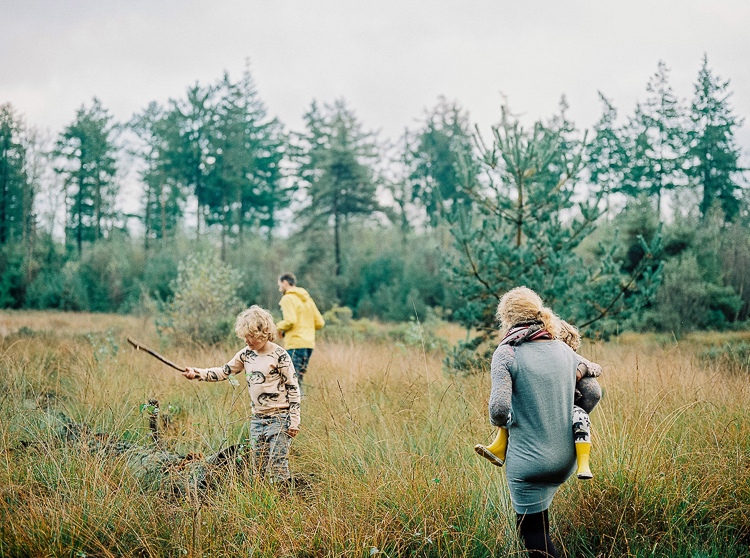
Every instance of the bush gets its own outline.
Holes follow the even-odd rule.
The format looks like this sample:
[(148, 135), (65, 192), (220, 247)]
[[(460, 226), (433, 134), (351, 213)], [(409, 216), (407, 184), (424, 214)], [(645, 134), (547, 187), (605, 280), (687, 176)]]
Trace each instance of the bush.
[(701, 359), (710, 363), (717, 364), (732, 374), (747, 374), (750, 370), (750, 343), (743, 342), (737, 343), (726, 343), (720, 347), (711, 347), (703, 351), (700, 355)]
[(427, 351), (442, 350), (446, 350), (450, 347), (447, 340), (436, 335), (432, 326), (432, 322), (421, 323), (412, 318), (409, 322), (399, 324), (389, 332), (389, 336), (396, 341), (397, 345), (403, 346), (420, 347)]
[(43, 269), (32, 282), (27, 289), (26, 298), (26, 306), (30, 308), (40, 309), (55, 308), (61, 308), (63, 295), (65, 291), (65, 275), (60, 271), (53, 269)]
[(360, 319), (356, 320), (352, 319), (354, 313), (349, 307), (334, 306), (323, 314), (326, 325), (319, 333), (321, 338), (333, 340), (360, 341), (383, 338), (383, 336), (377, 324), (369, 319)]
[(21, 308), (24, 297), (24, 265), (23, 253), (16, 246), (6, 247), (0, 251), (0, 308)]
[(428, 351), (441, 350), (448, 350), (449, 344), (447, 340), (436, 335), (434, 329), (440, 323), (433, 317), (421, 323), (413, 319), (409, 322), (391, 325), (376, 322), (365, 318), (359, 319), (353, 319), (354, 314), (351, 308), (335, 306), (323, 314), (326, 324), (320, 335), (324, 339), (362, 342), (367, 341), (391, 343), (400, 348), (414, 347)]
[(244, 308), (236, 293), (241, 287), (237, 271), (222, 262), (216, 255), (203, 252), (189, 257), (178, 265), (177, 277), (171, 286), (174, 296), (171, 302), (158, 304), (161, 308), (161, 315), (156, 321), (157, 330), (178, 344), (188, 339), (200, 343), (212, 344), (227, 340), (231, 336), (236, 315)]
[(678, 257), (667, 262), (664, 268), (664, 280), (657, 294), (655, 308), (645, 314), (643, 324), (659, 331), (672, 331), (679, 338), (683, 333), (698, 329), (723, 329), (730, 322), (742, 303), (740, 297), (736, 294), (731, 286), (721, 286), (704, 279), (696, 257), (691, 251), (687, 251)]

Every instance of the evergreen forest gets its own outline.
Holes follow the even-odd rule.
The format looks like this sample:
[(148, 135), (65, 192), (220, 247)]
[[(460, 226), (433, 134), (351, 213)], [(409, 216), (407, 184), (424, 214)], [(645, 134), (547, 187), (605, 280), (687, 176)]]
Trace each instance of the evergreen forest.
[[(176, 291), (199, 270), (209, 297), (228, 285), (234, 306), (257, 304), (277, 311), (276, 276), (291, 270), (324, 311), (346, 306), (353, 318), (396, 322), (437, 318), (457, 322), (476, 333), (450, 356), (458, 363), (495, 331), (494, 312), (500, 296), (515, 285), (531, 286), (561, 316), (592, 336), (608, 336), (625, 330), (669, 332), (678, 337), (689, 330), (746, 328), (750, 319), (750, 200), (746, 160), (735, 136), (744, 119), (733, 112), (731, 82), (715, 74), (706, 57), (690, 91), (673, 91), (668, 67), (660, 62), (636, 106), (623, 110), (601, 93), (601, 117), (591, 129), (583, 130), (570, 120), (564, 96), (556, 113), (533, 121), (518, 117), (509, 106), (499, 107), (496, 126), (480, 131), (460, 102), (441, 98), (397, 138), (383, 138), (369, 128), (344, 99), (311, 103), (297, 131), (270, 115), (250, 72), (188, 87), (182, 97), (148, 105), (127, 121), (117, 121), (99, 99), (85, 101), (64, 129), (45, 134), (9, 104), (0, 105), (0, 307), (144, 314), (174, 304)], [(139, 200), (127, 200), (126, 186), (138, 192)]]

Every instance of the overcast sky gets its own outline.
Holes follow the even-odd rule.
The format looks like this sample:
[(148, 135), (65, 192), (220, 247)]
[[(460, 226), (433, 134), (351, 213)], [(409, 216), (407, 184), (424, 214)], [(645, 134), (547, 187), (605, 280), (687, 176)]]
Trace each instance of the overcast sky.
[[(731, 81), (735, 114), (750, 117), (750, 1), (746, 0), (567, 0), (459, 0), (329, 1), (307, 0), (232, 1), (208, 0), (0, 0), (0, 103), (11, 102), (29, 123), (56, 133), (73, 119), (76, 109), (96, 95), (118, 120), (125, 120), (154, 100), (161, 102), (183, 95), (189, 84), (214, 82), (226, 69), (238, 79), (248, 57), (261, 96), (270, 111), (290, 129), (300, 129), (301, 117), (314, 99), (324, 103), (343, 97), (369, 129), (381, 130), (381, 138), (394, 138), (435, 105), (440, 94), (458, 101), (483, 128), (498, 120), (502, 92), (513, 110), (529, 118), (550, 117), (564, 93), (570, 105), (570, 116), (580, 128), (591, 127), (600, 115), (599, 90), (613, 100), (621, 115), (631, 114), (636, 101), (645, 97), (645, 85), (662, 59), (671, 70), (671, 83), (678, 96), (688, 100), (705, 52), (715, 73)], [(745, 125), (738, 136), (745, 152), (750, 151), (750, 133)]]

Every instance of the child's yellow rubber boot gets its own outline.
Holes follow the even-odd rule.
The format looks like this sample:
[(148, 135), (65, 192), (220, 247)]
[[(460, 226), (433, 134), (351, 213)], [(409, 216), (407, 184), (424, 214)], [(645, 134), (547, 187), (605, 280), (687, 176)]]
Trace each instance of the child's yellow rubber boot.
[(577, 460), (578, 465), (577, 474), (578, 479), (592, 479), (593, 475), (589, 466), (589, 458), (591, 446), (591, 443), (580, 442), (575, 444)]
[(499, 428), (495, 439), (490, 446), (486, 446), (479, 444), (475, 445), (474, 449), (476, 453), (490, 461), (494, 465), (501, 467), (503, 466), (505, 461), (508, 441), (508, 430), (505, 428)]

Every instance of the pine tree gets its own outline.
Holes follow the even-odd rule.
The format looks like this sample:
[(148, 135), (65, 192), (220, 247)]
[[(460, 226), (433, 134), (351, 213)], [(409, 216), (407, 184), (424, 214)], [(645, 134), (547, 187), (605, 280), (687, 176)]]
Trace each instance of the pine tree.
[(456, 103), (449, 103), (445, 98), (441, 98), (439, 103), (427, 116), (423, 128), (414, 134), (408, 155), (410, 159), (412, 200), (422, 206), (425, 210), (430, 224), (434, 226), (444, 217), (445, 213), (458, 205), (470, 205), (471, 200), (465, 186), (475, 179), (477, 171), (473, 153), (471, 133), (467, 116)]
[(348, 109), (343, 101), (337, 101), (331, 106), (326, 105), (322, 111), (315, 102), (305, 117), (307, 131), (298, 137), (299, 141), (297, 156), (299, 163), (299, 175), (305, 186), (310, 203), (303, 212), (309, 226), (329, 226), (333, 229), (334, 241), (334, 274), (337, 278), (342, 272), (342, 251), (341, 244), (342, 230), (349, 219), (355, 216), (369, 216), (380, 209), (376, 196), (377, 184), (371, 163), (377, 155), (377, 148), (371, 133), (366, 133), (352, 111)]
[(145, 248), (149, 250), (151, 238), (158, 239), (163, 247), (168, 236), (171, 236), (180, 224), (183, 216), (185, 197), (185, 189), (180, 187), (176, 165), (180, 143), (179, 126), (174, 112), (167, 112), (153, 101), (143, 112), (134, 116), (129, 124), (130, 128), (137, 134), (142, 143), (135, 153), (144, 161), (144, 168), (140, 171), (141, 179), (144, 185), (142, 220), (145, 228)]
[(594, 135), (591, 141), (586, 147), (586, 165), (589, 172), (589, 179), (603, 199), (608, 213), (611, 194), (621, 192), (623, 181), (624, 170), (627, 164), (627, 152), (622, 130), (616, 125), (617, 111), (611, 103), (603, 94), (599, 93), (600, 99), (603, 105), (602, 115), (593, 128)]
[(714, 76), (708, 66), (707, 56), (704, 56), (703, 63), (695, 85), (695, 92), (690, 111), (691, 126), (688, 134), (691, 163), (688, 172), (693, 186), (701, 190), (700, 212), (705, 217), (717, 199), (726, 217), (730, 221), (738, 214), (741, 204), (738, 194), (741, 187), (739, 181), (744, 170), (739, 165), (740, 150), (735, 141), (734, 134), (736, 128), (742, 125), (742, 119), (735, 118), (729, 105), (731, 94), (728, 90), (729, 81), (723, 82), (718, 76)]
[(294, 184), (289, 180), (283, 167), (283, 163), (287, 156), (288, 144), (288, 136), (284, 133), (282, 125), (274, 118), (263, 126), (263, 134), (259, 145), (260, 149), (256, 151), (255, 170), (253, 181), (255, 187), (252, 192), (258, 192), (258, 200), (256, 210), (259, 214), (259, 224), (266, 229), (269, 242), (273, 237), (278, 225), (278, 213), (290, 206), (295, 189)]
[(575, 251), (581, 241), (594, 230), (601, 213), (600, 205), (602, 192), (580, 202), (574, 202), (575, 185), (582, 166), (584, 143), (571, 136), (574, 128), (564, 115), (564, 102), (561, 114), (546, 125), (538, 122), (528, 131), (504, 108), (501, 123), (493, 129), (493, 142), (489, 146), (478, 137), (483, 162), (491, 180), (489, 186), (476, 183), (472, 191), (476, 212), (457, 211), (452, 218), (456, 251), (449, 263), (449, 277), (459, 294), (468, 303), (455, 314), (462, 323), (479, 331), (481, 335), (455, 352), (448, 360), (450, 366), (460, 369), (475, 362), (470, 352), (496, 332), (495, 309), (503, 293), (516, 286), (524, 285), (535, 290), (562, 317), (577, 325), (607, 331), (606, 322), (614, 317), (621, 319), (638, 308), (653, 291), (658, 277), (658, 265), (654, 265), (658, 250), (658, 237), (645, 249), (646, 254), (633, 273), (625, 274), (615, 256), (615, 245), (605, 250), (599, 262), (588, 263)]
[(402, 244), (406, 244), (408, 236), (413, 227), (412, 222), (415, 206), (414, 202), (416, 198), (412, 179), (413, 165), (413, 149), (412, 144), (414, 140), (413, 135), (409, 130), (405, 130), (403, 135), (399, 139), (398, 143), (390, 146), (391, 150), (388, 167), (391, 172), (383, 176), (384, 184), (393, 199), (395, 209), (385, 208), (390, 220), (399, 226), (401, 233)]
[(55, 170), (63, 175), (68, 196), (72, 197), (72, 204), (66, 209), (70, 212), (69, 227), (74, 229), (77, 250), (81, 254), (83, 240), (97, 241), (102, 237), (102, 221), (115, 215), (115, 198), (119, 187), (115, 181), (117, 148), (114, 142), (115, 129), (111, 117), (98, 99), (94, 98), (91, 108), (82, 106), (77, 113), (75, 121), (64, 130), (57, 143), (56, 155), (60, 164)]
[(215, 110), (216, 118), (211, 130), (210, 152), (214, 162), (211, 167), (210, 178), (212, 186), (213, 221), (222, 223), (224, 247), (230, 227), (236, 224), (239, 243), (244, 239), (243, 232), (248, 225), (265, 226), (270, 239), (276, 226), (276, 213), (290, 204), (290, 189), (285, 185), (281, 162), (284, 156), (286, 140), (277, 119), (268, 119), (266, 108), (258, 96), (250, 71), (246, 69), (241, 80), (234, 84), (227, 74), (217, 89), (220, 94)]
[(24, 219), (25, 211), (30, 210), (30, 204), (26, 171), (26, 148), (24, 144), (24, 137), (25, 131), (23, 123), (10, 104), (2, 104), (0, 108), (0, 245), (4, 245), (25, 234)]
[(242, 192), (246, 185), (246, 169), (252, 164), (250, 155), (244, 148), (243, 107), (239, 98), (240, 94), (237, 87), (229, 81), (229, 77), (225, 74), (223, 81), (215, 87), (216, 105), (210, 108), (213, 115), (208, 126), (207, 169), (204, 193), (206, 225), (218, 225), (221, 232), (221, 260), (225, 262), (227, 239), (233, 224), (241, 222), (240, 212)]
[(173, 150), (174, 162), (173, 175), (182, 187), (195, 196), (197, 201), (196, 228), (197, 237), (201, 235), (201, 224), (206, 220), (204, 216), (208, 201), (207, 178), (211, 162), (208, 160), (209, 154), (210, 128), (213, 120), (213, 106), (216, 90), (212, 87), (204, 87), (198, 84), (188, 89), (186, 100), (170, 100), (170, 120), (173, 118), (179, 130), (179, 141)]
[(672, 191), (685, 184), (684, 166), (687, 148), (684, 110), (675, 96), (668, 81), (668, 69), (664, 63), (660, 61), (656, 72), (647, 83), (647, 90), (650, 95), (644, 104), (637, 105), (635, 115), (628, 127), (630, 147), (628, 157), (629, 164), (624, 179), (624, 191), (634, 197), (644, 193), (651, 198), (656, 198), (657, 214), (661, 212), (663, 192)]

